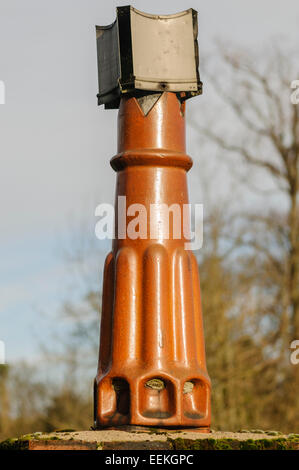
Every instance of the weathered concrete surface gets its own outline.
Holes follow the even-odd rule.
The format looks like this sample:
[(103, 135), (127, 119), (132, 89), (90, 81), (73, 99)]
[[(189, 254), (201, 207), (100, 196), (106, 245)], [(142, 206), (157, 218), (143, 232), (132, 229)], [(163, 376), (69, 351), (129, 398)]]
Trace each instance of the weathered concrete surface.
[(144, 429), (129, 427), (122, 429), (115, 429), (92, 431), (62, 431), (48, 434), (38, 433), (21, 437), (17, 439), (11, 439), (0, 443), (0, 450), (13, 450), (17, 449), (28, 450), (299, 450), (299, 434), (284, 435), (280, 432), (253, 430), (255, 431), (201, 433), (194, 430), (172, 430), (149, 428)]

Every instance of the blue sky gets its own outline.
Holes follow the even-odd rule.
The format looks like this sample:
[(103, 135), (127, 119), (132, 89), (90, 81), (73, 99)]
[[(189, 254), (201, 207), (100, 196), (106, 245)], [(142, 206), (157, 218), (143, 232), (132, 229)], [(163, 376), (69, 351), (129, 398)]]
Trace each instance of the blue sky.
[[(0, 79), (6, 84), (6, 105), (0, 105), (0, 154), (1, 162), (0, 185), (1, 234), (0, 255), (0, 339), (6, 342), (8, 362), (20, 359), (34, 360), (39, 355), (39, 342), (50, 342), (52, 328), (57, 322), (57, 313), (63, 301), (80, 295), (82, 287), (72, 289), (73, 274), (63, 255), (65, 250), (72, 247), (72, 235), (76, 230), (87, 240), (94, 240), (94, 208), (101, 202), (113, 202), (114, 174), (108, 163), (116, 150), (116, 112), (99, 109), (96, 102), (97, 82), (95, 24), (109, 24), (115, 19), (115, 6), (128, 4), (122, 1), (73, 0), (0, 0)], [(240, 2), (236, 0), (211, 0), (187, 2), (180, 0), (150, 1), (136, 0), (133, 5), (140, 10), (152, 13), (173, 13), (192, 7), (200, 12), (200, 51), (203, 58), (209, 53), (214, 38), (226, 38), (234, 43), (258, 48), (274, 36), (286, 37), (291, 43), (298, 44), (299, 4), (297, 0)], [(200, 105), (207, 106), (214, 97), (208, 87), (204, 96), (193, 100), (188, 106), (194, 112), (200, 112)], [(192, 195), (195, 191), (196, 161), (199, 151), (189, 130), (189, 152), (195, 159), (195, 169), (190, 178)], [(95, 250), (99, 261), (99, 270), (93, 275), (100, 280), (104, 254), (108, 246), (97, 241)], [(230, 178), (223, 170), (221, 174), (225, 180)]]

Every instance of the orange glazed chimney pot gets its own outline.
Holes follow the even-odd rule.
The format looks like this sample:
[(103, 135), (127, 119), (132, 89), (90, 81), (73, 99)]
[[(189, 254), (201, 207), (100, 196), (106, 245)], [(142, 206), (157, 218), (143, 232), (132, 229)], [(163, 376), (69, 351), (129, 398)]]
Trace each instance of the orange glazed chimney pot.
[[(157, 228), (157, 238), (151, 238), (150, 224), (147, 225), (147, 237), (133, 239), (127, 236), (118, 239), (118, 196), (126, 196), (126, 205), (142, 204), (150, 215), (150, 205), (179, 205), (183, 214), (183, 205), (188, 204), (187, 171), (192, 167), (192, 160), (185, 152), (185, 102), (181, 103), (181, 95), (168, 91), (154, 95), (121, 97), (118, 120), (118, 153), (111, 161), (111, 165), (117, 173), (115, 227), (116, 236), (112, 248), (106, 259), (104, 272), (100, 348), (98, 371), (95, 381), (95, 427), (134, 425), (162, 427), (196, 427), (208, 432), (210, 424), (210, 381), (206, 367), (199, 281), (197, 261), (193, 253), (184, 247), (189, 238), (174, 238), (168, 213), (160, 211), (154, 220)], [(190, 220), (186, 222), (190, 229)], [(170, 236), (166, 235), (170, 227)]]

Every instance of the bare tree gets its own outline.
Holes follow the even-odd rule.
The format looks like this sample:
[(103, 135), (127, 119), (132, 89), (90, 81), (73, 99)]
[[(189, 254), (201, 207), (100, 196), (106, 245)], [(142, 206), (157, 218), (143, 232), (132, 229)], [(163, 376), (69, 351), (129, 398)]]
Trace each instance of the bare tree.
[[(271, 181), (273, 189), (280, 193), (287, 205), (287, 209), (260, 211), (258, 207), (246, 218), (254, 224), (253, 235), (249, 241), (243, 233), (243, 243), (248, 243), (265, 258), (264, 268), (271, 277), (275, 277), (280, 288), (273, 297), (280, 307), (279, 324), (276, 334), (277, 338), (284, 337), (283, 348), (295, 338), (299, 338), (299, 206), (298, 202), (299, 186), (299, 105), (291, 104), (291, 82), (299, 76), (298, 56), (290, 50), (283, 51), (281, 47), (276, 47), (266, 51), (260, 56), (256, 50), (254, 54), (245, 51), (241, 52), (231, 48), (225, 50), (222, 46), (218, 48), (223, 69), (209, 75), (214, 89), (223, 101), (225, 109), (229, 110), (235, 119), (230, 119), (230, 127), (236, 130), (229, 135), (222, 129), (217, 131), (217, 122), (212, 126), (203, 126), (197, 121), (196, 126), (202, 135), (225, 152), (224, 156), (231, 166), (232, 172), (242, 164), (246, 172), (241, 182), (250, 183), (249, 174), (256, 175), (257, 168), (263, 180)], [(270, 209), (268, 201), (263, 207)]]

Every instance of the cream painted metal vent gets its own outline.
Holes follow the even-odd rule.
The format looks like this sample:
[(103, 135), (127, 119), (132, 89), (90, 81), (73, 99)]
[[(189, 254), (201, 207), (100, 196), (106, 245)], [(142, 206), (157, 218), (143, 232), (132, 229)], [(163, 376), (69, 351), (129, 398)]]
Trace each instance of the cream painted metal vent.
[(200, 94), (202, 90), (202, 86), (199, 75), (198, 42), (197, 44), (198, 27), (197, 12), (191, 9), (172, 15), (154, 15), (141, 12), (130, 6), (117, 8), (117, 19), (112, 25), (102, 27), (96, 25), (97, 39), (99, 90), (98, 99), (98, 104), (105, 104), (105, 108), (118, 108), (121, 94), (132, 93), (136, 95), (153, 92), (154, 93), (166, 91), (176, 92), (184, 99)]

